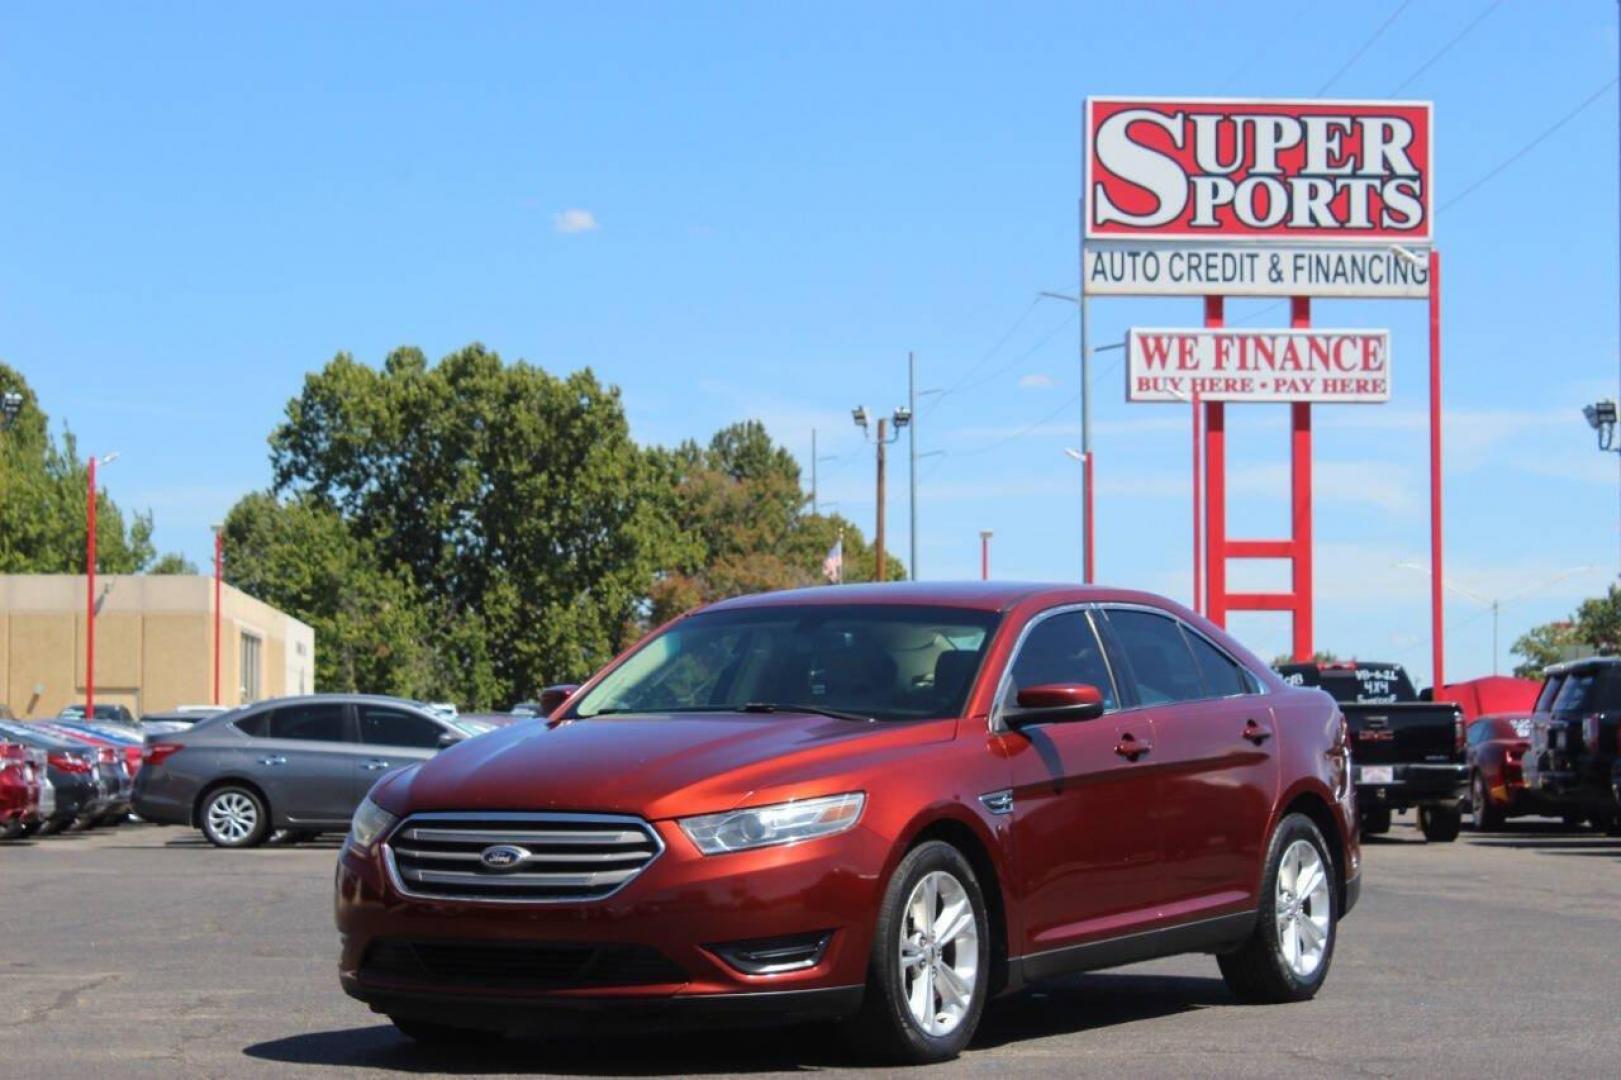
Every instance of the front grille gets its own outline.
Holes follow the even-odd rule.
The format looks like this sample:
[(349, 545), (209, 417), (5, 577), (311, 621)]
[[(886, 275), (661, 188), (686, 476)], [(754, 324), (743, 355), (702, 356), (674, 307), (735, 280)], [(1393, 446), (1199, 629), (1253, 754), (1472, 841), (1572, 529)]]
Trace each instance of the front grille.
[(601, 900), (625, 886), (662, 852), (663, 844), (654, 829), (639, 818), (615, 815), (571, 814), (432, 813), (412, 815), (396, 829), (385, 844), (385, 855), (398, 888), (407, 895), (430, 898), (519, 903)]
[(679, 984), (688, 981), (688, 975), (670, 959), (649, 946), (619, 944), (438, 942), (383, 940), (371, 945), (362, 964), (361, 976), (472, 986), (536, 989)]

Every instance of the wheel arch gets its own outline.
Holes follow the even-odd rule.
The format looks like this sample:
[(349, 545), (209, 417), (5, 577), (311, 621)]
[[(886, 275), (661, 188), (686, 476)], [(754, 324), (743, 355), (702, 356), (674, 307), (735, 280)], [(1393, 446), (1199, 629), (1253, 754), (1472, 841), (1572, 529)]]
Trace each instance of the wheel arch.
[(1321, 792), (1309, 787), (1293, 793), (1282, 806), (1268, 835), (1268, 850), (1270, 850), (1271, 838), (1280, 823), (1291, 814), (1298, 813), (1312, 821), (1324, 838), (1335, 867), (1338, 910), (1343, 913), (1346, 909), (1348, 872), (1345, 840), (1331, 805)]
[(968, 812), (952, 812), (946, 808), (938, 808), (933, 814), (921, 816), (906, 832), (903, 843), (897, 845), (885, 876), (886, 882), (904, 855), (927, 841), (940, 840), (958, 849), (969, 862), (980, 882), (990, 924), (992, 973), (988, 989), (992, 997), (1008, 987), (1012, 944), (1017, 939), (1013, 916), (1015, 909), (1007, 890), (1008, 876), (1003, 867), (1000, 842), (985, 823)]

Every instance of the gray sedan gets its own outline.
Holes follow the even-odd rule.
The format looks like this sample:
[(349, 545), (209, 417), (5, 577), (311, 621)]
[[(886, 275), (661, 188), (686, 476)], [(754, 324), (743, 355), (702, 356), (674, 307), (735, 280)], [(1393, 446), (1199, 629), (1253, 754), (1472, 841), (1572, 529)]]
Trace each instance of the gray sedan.
[(148, 821), (196, 826), (216, 846), (234, 848), (256, 847), (276, 829), (297, 836), (347, 829), (354, 811), (374, 782), (391, 771), (428, 758), (469, 736), (469, 731), (408, 701), (364, 695), (314, 695), (273, 700), (203, 720), (187, 731), (149, 735), (134, 792), (135, 811)]

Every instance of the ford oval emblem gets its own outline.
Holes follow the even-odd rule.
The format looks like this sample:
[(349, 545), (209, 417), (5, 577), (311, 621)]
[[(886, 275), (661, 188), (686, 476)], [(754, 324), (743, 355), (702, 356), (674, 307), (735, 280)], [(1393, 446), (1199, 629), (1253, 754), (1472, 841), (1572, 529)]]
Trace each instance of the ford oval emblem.
[(529, 857), (529, 853), (525, 848), (503, 844), (486, 847), (480, 854), (480, 862), (485, 868), (493, 870), (505, 870), (510, 869)]

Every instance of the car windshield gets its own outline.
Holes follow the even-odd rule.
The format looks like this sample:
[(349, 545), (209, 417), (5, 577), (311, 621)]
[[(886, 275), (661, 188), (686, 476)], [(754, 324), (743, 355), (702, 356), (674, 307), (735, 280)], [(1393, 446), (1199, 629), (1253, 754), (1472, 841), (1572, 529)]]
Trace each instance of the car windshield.
[(997, 612), (921, 605), (785, 605), (704, 612), (682, 621), (644, 645), (579, 700), (569, 716), (584, 717), (607, 714), (700, 711), (817, 711), (883, 720), (958, 716), (999, 616)]

